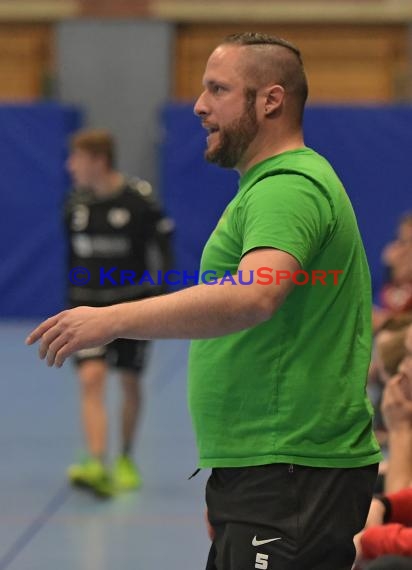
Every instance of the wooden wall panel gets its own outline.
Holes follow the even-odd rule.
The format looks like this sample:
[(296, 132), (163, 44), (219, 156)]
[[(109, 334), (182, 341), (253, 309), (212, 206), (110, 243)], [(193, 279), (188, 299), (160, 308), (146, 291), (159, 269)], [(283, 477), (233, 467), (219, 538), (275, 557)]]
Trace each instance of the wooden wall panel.
[[(270, 33), (284, 37), (297, 45), (302, 53), (309, 80), (310, 94), (310, 102), (330, 102), (335, 103), (360, 102), (375, 102), (382, 103), (411, 98), (409, 82), (408, 27), (400, 25), (385, 26), (377, 25), (362, 26), (344, 25), (288, 25), (279, 26), (269, 25), (254, 25), (252, 29)], [(178, 30), (175, 69), (175, 85), (174, 94), (177, 99), (188, 100), (195, 98), (199, 94), (204, 67), (209, 54), (226, 34), (246, 30), (244, 25), (232, 25), (194, 24), (179, 26)]]
[(0, 21), (5, 22), (24, 22), (28, 23), (41, 22), (51, 22), (69, 18), (76, 17), (79, 13), (79, 4), (81, 0), (0, 0)]
[(99, 18), (148, 17), (167, 21), (192, 23), (205, 22), (226, 23), (241, 22), (248, 24), (252, 22), (271, 22), (314, 23), (327, 22), (359, 24), (374, 23), (386, 24), (412, 22), (412, 0), (210, 0), (206, 2), (202, 0), (0, 0), (0, 21), (53, 21), (82, 16)]
[(50, 71), (52, 66), (52, 28), (46, 24), (0, 24), (0, 101), (15, 101), (34, 100), (40, 98), (44, 92), (47, 75)]
[(354, 25), (363, 24), (388, 24), (412, 22), (412, 0), (210, 0), (206, 1), (202, 0), (150, 0), (151, 13), (155, 17), (183, 23), (243, 23), (247, 25), (258, 23), (264, 24), (271, 23), (291, 23), (295, 24), (330, 23), (350, 24)]
[(149, 12), (150, 0), (80, 0), (80, 15), (86, 17), (109, 18), (123, 18), (148, 16)]

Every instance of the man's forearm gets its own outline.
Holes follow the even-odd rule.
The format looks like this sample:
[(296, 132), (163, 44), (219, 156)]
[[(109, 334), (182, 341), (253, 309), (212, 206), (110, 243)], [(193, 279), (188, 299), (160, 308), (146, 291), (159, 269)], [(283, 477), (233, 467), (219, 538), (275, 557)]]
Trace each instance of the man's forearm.
[(224, 283), (211, 285), (199, 285), (177, 292), (136, 302), (127, 303), (110, 307), (110, 323), (117, 337), (150, 339), (163, 338), (211, 338), (228, 334), (254, 326), (270, 317), (276, 307), (276, 301), (255, 288), (263, 285), (248, 286), (239, 284)]
[[(215, 283), (198, 285), (182, 291), (145, 300), (100, 308), (80, 307), (57, 314), (44, 321), (28, 335), (25, 342), (29, 345), (39, 341), (39, 357), (46, 360), (48, 365), (60, 367), (68, 357), (78, 350), (106, 344), (117, 338), (157, 339), (164, 338), (211, 338), (226, 335), (255, 326), (270, 318), (293, 288), (293, 280), (267, 278), (279, 268), (290, 275), (299, 268), (298, 262), (290, 254), (271, 248), (258, 248), (245, 255), (239, 265), (239, 274), (246, 272), (252, 277), (249, 285), (239, 283), (236, 276), (229, 275)], [(254, 272), (260, 279), (253, 281)]]

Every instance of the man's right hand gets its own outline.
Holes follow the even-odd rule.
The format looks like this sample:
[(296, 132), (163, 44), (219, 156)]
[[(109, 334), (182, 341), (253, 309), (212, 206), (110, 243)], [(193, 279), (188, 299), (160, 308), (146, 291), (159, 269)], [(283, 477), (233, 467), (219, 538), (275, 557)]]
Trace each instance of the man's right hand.
[(88, 307), (79, 307), (64, 311), (46, 320), (30, 333), (26, 340), (26, 344), (31, 345), (40, 340), (39, 349), (39, 355), (41, 359), (45, 359), (49, 366), (61, 367), (65, 360), (76, 351), (85, 348), (91, 348), (109, 343), (116, 338), (113, 334), (115, 319), (113, 313), (113, 308), (109, 306), (100, 308)]

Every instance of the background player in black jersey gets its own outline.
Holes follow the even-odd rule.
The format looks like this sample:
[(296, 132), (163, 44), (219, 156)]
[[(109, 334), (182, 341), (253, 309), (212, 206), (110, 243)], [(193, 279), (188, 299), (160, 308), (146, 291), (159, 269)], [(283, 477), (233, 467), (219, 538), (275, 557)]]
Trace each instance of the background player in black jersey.
[[(75, 186), (67, 201), (65, 214), (69, 240), (69, 302), (72, 307), (80, 305), (103, 306), (149, 296), (161, 292), (146, 276), (155, 274), (151, 261), (157, 255), (158, 269), (165, 271), (170, 268), (171, 259), (170, 248), (171, 220), (165, 217), (153, 197), (151, 185), (146, 181), (139, 179), (128, 179), (115, 169), (115, 144), (112, 134), (104, 130), (81, 130), (70, 139), (70, 152), (67, 165)], [(131, 458), (132, 446), (141, 404), (141, 389), (139, 379), (144, 363), (147, 341), (119, 339), (108, 345), (79, 351), (75, 357), (81, 392), (81, 411), (88, 456), (83, 462), (69, 467), (68, 474), (71, 483), (88, 487), (102, 495), (111, 495), (113, 491), (137, 488), (141, 483), (141, 477)], [(105, 404), (105, 383), (108, 370), (111, 366), (118, 368), (123, 395), (121, 414), (121, 450), (110, 475), (105, 463), (107, 443), (107, 416)]]

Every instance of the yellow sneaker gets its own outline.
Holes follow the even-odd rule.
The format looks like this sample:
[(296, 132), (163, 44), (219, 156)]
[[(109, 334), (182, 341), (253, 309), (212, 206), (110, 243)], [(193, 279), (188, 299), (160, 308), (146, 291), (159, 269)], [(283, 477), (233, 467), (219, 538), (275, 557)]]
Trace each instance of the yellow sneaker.
[(72, 485), (86, 488), (90, 490), (100, 497), (109, 497), (113, 495), (114, 491), (113, 485), (108, 471), (100, 460), (90, 457), (78, 464), (74, 464), (69, 467), (67, 472), (69, 480)]
[(112, 472), (112, 479), (115, 490), (122, 491), (133, 490), (139, 488), (142, 484), (142, 478), (136, 466), (130, 458), (126, 456), (121, 456), (116, 459)]

